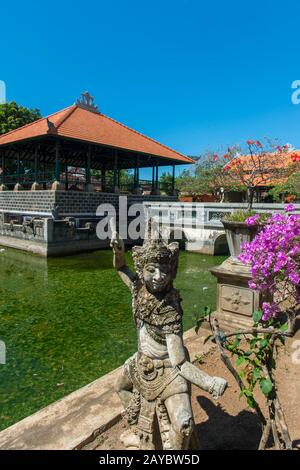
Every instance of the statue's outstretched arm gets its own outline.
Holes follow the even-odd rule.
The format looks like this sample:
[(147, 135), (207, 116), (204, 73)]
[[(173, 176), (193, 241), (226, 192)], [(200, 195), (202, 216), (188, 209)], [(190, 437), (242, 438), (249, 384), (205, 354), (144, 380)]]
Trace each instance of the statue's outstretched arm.
[(171, 334), (166, 336), (168, 352), (172, 366), (178, 369), (180, 375), (190, 382), (204, 390), (211, 393), (216, 399), (224, 393), (227, 383), (225, 379), (211, 376), (202, 371), (186, 359), (186, 355), (181, 335)]
[(136, 276), (135, 273), (130, 270), (126, 264), (125, 251), (124, 241), (122, 239), (116, 231), (113, 231), (112, 237), (110, 245), (113, 251), (113, 265), (116, 270), (123, 281), (130, 288)]

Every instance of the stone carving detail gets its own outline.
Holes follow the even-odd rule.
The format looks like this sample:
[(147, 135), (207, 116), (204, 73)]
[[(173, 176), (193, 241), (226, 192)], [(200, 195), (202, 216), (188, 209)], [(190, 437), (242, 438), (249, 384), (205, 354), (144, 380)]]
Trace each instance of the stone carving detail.
[(126, 266), (123, 241), (112, 227), (112, 245), (114, 256), (114, 265), (123, 281), (130, 288), (132, 295), (133, 314), (138, 336), (138, 351), (126, 361), (116, 385), (116, 390), (124, 406), (124, 413), (130, 426), (130, 432), (121, 437), (126, 448), (137, 449), (188, 449), (193, 431), (193, 417), (190, 400), (190, 389), (188, 382), (192, 383), (209, 392), (216, 398), (225, 391), (226, 381), (218, 377), (212, 377), (200, 370), (189, 361), (182, 337), (182, 311), (179, 291), (172, 286), (177, 272), (179, 248), (177, 242), (168, 244), (162, 240), (152, 221), (148, 226), (147, 234), (143, 246), (134, 246), (132, 251), (136, 272), (133, 272)]
[(222, 309), (249, 316), (251, 316), (253, 311), (253, 294), (251, 290), (244, 288), (223, 285), (221, 289)]
[(221, 220), (224, 216), (224, 215), (228, 213), (228, 211), (209, 211), (208, 216), (208, 220)]
[(80, 107), (90, 111), (97, 112), (99, 112), (98, 106), (94, 104), (94, 97), (90, 95), (88, 91), (82, 93), (80, 99), (77, 99), (76, 104)]

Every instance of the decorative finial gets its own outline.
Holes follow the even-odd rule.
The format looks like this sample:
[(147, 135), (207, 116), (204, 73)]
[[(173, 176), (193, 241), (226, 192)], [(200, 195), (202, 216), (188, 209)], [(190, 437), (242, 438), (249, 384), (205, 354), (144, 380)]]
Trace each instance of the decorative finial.
[(47, 116), (46, 120), (48, 128), (48, 133), (52, 133), (56, 131), (56, 129), (55, 125), (52, 121), (51, 122)]
[(83, 93), (81, 93), (81, 98), (76, 100), (76, 105), (82, 108), (90, 111), (99, 113), (100, 112), (97, 105), (94, 104), (94, 97), (90, 95), (91, 94), (87, 91)]

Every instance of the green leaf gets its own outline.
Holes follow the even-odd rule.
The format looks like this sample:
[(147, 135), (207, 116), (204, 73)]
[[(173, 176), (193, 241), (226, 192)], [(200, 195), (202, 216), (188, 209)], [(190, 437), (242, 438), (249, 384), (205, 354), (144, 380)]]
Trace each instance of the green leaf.
[(252, 373), (253, 378), (255, 381), (259, 379), (260, 379), (261, 375), (261, 370), (259, 368), (255, 368)]
[(264, 378), (260, 380), (260, 388), (263, 394), (264, 394), (267, 398), (271, 392), (273, 388), (273, 385), (271, 381), (265, 378)]
[(236, 338), (234, 342), (233, 341), (233, 345), (236, 347), (239, 347), (240, 345), (241, 339), (240, 338)]
[(266, 339), (262, 339), (259, 344), (259, 349), (263, 349), (267, 347), (269, 343), (270, 342)]
[(244, 356), (249, 357), (253, 352), (251, 349), (250, 351), (246, 351), (244, 352)]
[(250, 408), (255, 408), (256, 402), (253, 396), (254, 395), (247, 397), (247, 403)]
[(242, 365), (245, 361), (245, 357), (244, 356), (240, 356), (236, 361), (236, 365), (238, 366)]
[(288, 323), (284, 323), (286, 324), (281, 325), (279, 329), (282, 331), (287, 331), (288, 329)]
[(252, 408), (255, 408), (256, 402), (253, 396), (253, 392), (251, 390), (247, 389), (243, 389), (240, 394), (240, 398), (241, 396), (245, 396), (246, 397), (248, 406)]
[(262, 311), (260, 310), (256, 310), (258, 311), (254, 311), (253, 314), (253, 320), (256, 324), (257, 323), (262, 319)]
[(252, 338), (250, 341), (250, 347), (253, 348), (260, 339), (258, 338)]

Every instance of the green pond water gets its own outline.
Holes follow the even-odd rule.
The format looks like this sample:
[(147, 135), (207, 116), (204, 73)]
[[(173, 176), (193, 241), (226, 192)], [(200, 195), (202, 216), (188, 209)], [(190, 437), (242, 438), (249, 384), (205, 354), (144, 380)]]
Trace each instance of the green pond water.
[[(51, 259), (47, 260), (30, 254), (8, 249), (0, 249), (0, 340), (4, 341), (6, 346), (6, 365), (0, 364), (0, 429), (3, 429), (54, 401), (85, 385), (122, 364), (126, 358), (136, 350), (136, 336), (132, 319), (130, 294), (112, 267), (112, 255), (109, 249), (91, 253)], [(183, 300), (184, 316), (184, 329), (194, 326), (194, 315), (206, 305), (215, 305), (216, 282), (208, 271), (209, 267), (219, 264), (226, 258), (181, 252), (176, 287), (180, 289)], [(130, 252), (128, 253), (128, 263), (132, 264)]]

